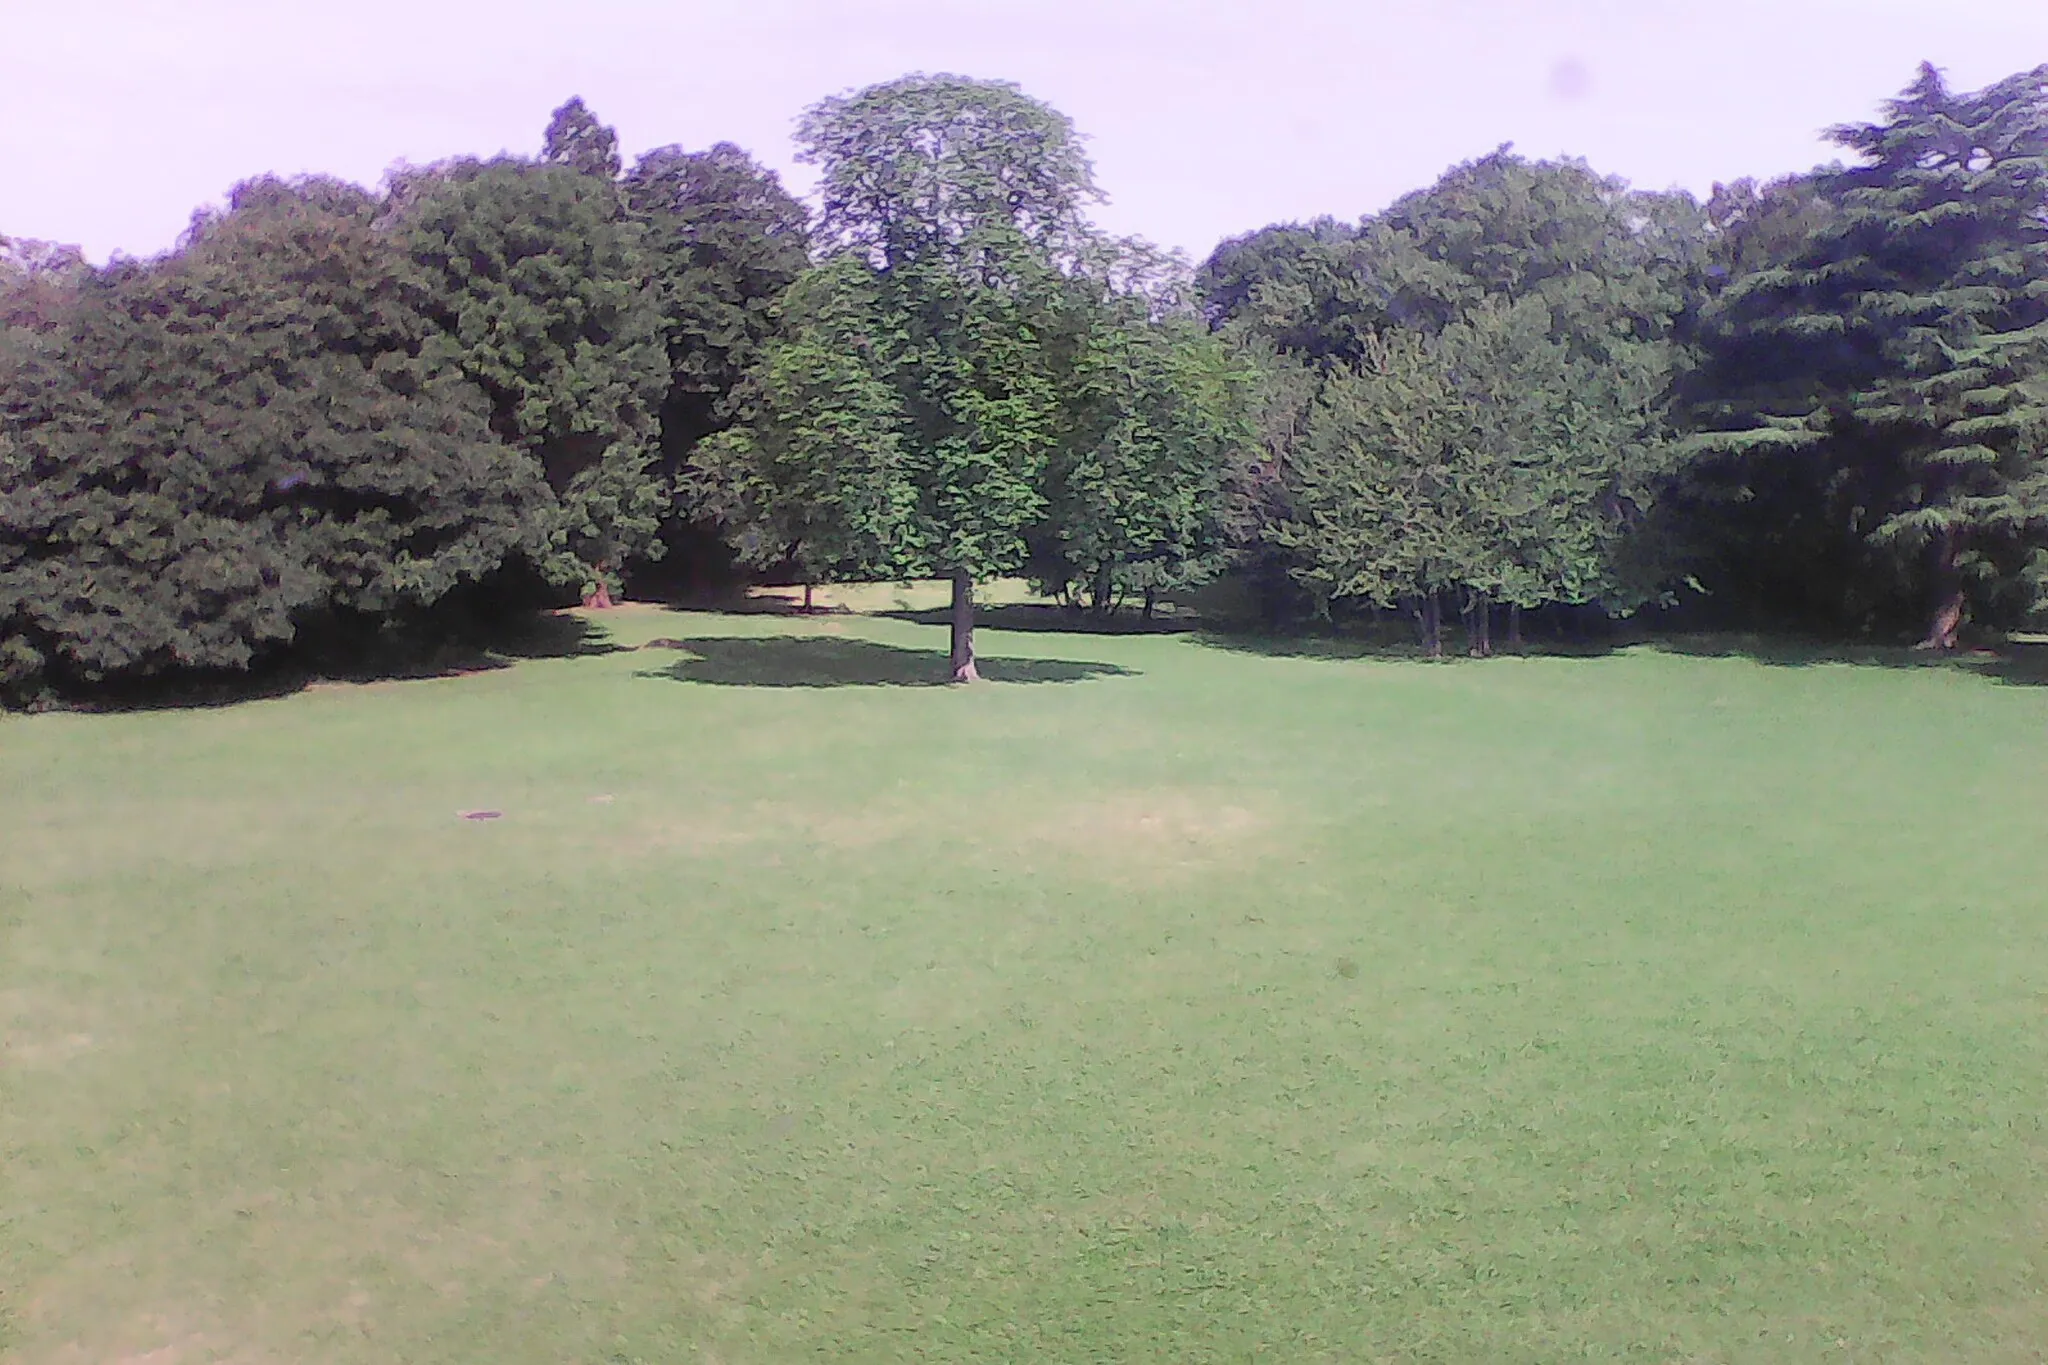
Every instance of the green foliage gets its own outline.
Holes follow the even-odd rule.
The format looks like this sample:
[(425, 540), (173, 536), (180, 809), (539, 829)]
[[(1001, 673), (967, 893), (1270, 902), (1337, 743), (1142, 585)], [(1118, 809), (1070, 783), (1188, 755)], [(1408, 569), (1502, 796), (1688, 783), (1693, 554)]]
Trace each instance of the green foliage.
[(821, 230), (836, 254), (794, 290), (783, 323), (748, 389), (748, 423), (700, 451), (695, 485), (732, 528), (749, 563), (791, 562), (807, 579), (843, 573), (992, 575), (1025, 567), (1063, 596), (1082, 591), (1105, 609), (1117, 596), (1198, 582), (1222, 563), (1226, 469), (1251, 438), (1243, 414), (1251, 373), (1186, 314), (1185, 265), (1141, 243), (1111, 241), (1091, 232), (1079, 212), (1096, 193), (1068, 120), (1004, 84), (918, 76), (821, 103), (802, 124), (806, 157), (822, 164), (826, 206)]
[(822, 102), (807, 113), (798, 134), (805, 158), (821, 165), (824, 202), (821, 234), (835, 254), (793, 291), (783, 335), (767, 347), (749, 391), (748, 428), (706, 450), (695, 483), (736, 522), (743, 551), (758, 562), (779, 552), (798, 555), (807, 574), (840, 565), (907, 577), (938, 573), (984, 577), (1016, 570), (1027, 557), (1026, 533), (1044, 511), (1043, 479), (1063, 417), (1052, 350), (1067, 287), (1058, 255), (1077, 243), (1079, 206), (1094, 193), (1088, 169), (1065, 118), (1005, 84), (916, 76)]
[(1814, 470), (1791, 480), (1813, 515), (1858, 537), (1936, 605), (1929, 643), (1950, 645), (1965, 600), (1985, 622), (2010, 624), (2036, 597), (2044, 518), (2043, 434), (2048, 431), (2048, 156), (2048, 67), (2036, 68), (1969, 95), (1951, 92), (1933, 67), (1925, 67), (1876, 123), (1841, 126), (1832, 134), (1860, 163), (1820, 173), (1797, 199), (1781, 193), (1776, 220), (1795, 226), (1748, 260), (1709, 311), (1699, 409), (1709, 461), (1702, 477), (1741, 498), (1787, 483), (1785, 464)]
[(554, 496), (534, 523), (525, 551), (549, 580), (588, 591), (615, 586), (625, 560), (659, 554), (657, 531), (670, 494), (657, 469), (657, 410), (670, 382), (658, 293), (640, 227), (627, 219), (613, 181), (566, 166), (503, 160), (460, 162), (407, 176), (395, 188), (399, 219), (411, 252), (435, 283), (434, 314), (461, 369), (491, 398), (493, 427), (503, 439), (525, 453)]
[(1599, 602), (1624, 611), (1655, 595), (1669, 567), (1637, 540), (1672, 457), (1661, 413), (1693, 299), (1708, 267), (1705, 219), (1683, 195), (1635, 195), (1577, 162), (1529, 163), (1502, 151), (1454, 170), (1353, 231), (1326, 221), (1303, 228), (1277, 228), (1225, 245), (1206, 266), (1200, 283), (1214, 323), (1270, 351), (1262, 459), (1233, 517), (1242, 538), (1262, 538), (1322, 608), (1350, 597), (1381, 605), (1420, 601), (1433, 615), (1435, 594), (1456, 587), (1479, 605)]
[(545, 164), (561, 166), (604, 181), (616, 180), (622, 170), (615, 131), (600, 122), (580, 97), (573, 97), (554, 111), (545, 133), (541, 161)]
[(671, 463), (679, 462), (693, 442), (731, 422), (735, 389), (774, 331), (774, 305), (808, 266), (808, 215), (774, 175), (733, 144), (721, 142), (700, 153), (673, 146), (658, 148), (641, 157), (621, 185), (628, 213), (642, 228), (656, 292), (670, 368), (670, 384), (661, 412), (664, 454)]
[(910, 537), (914, 494), (905, 465), (909, 425), (902, 394), (877, 350), (880, 305), (874, 275), (851, 257), (831, 262), (801, 278), (782, 303), (780, 337), (766, 348), (740, 393), (745, 421), (698, 444), (684, 485), (690, 500), (730, 529), (740, 561), (755, 570), (790, 565), (809, 583), (915, 563)]
[(1375, 283), (1364, 268), (1358, 229), (1325, 216), (1306, 225), (1277, 225), (1225, 241), (1204, 263), (1195, 280), (1203, 311), (1213, 328), (1228, 328), (1257, 338), (1286, 355), (1324, 367), (1362, 363), (1372, 339), (1391, 322)]
[(1109, 610), (1120, 598), (1194, 587), (1223, 569), (1231, 549), (1225, 520), (1228, 492), (1255, 439), (1252, 415), (1257, 374), (1242, 353), (1189, 317), (1148, 317), (1139, 299), (1084, 284), (1069, 305), (1070, 336), (1060, 363), (1062, 427), (1045, 475), (1046, 509), (1031, 533), (1033, 576), (1042, 589), (1069, 600), (1085, 597), (1097, 610)]
[(858, 251), (883, 268), (944, 259), (961, 269), (1002, 274), (1023, 258), (1045, 262), (1073, 253), (1089, 235), (1082, 212), (1101, 196), (1071, 120), (1008, 82), (916, 73), (819, 102), (808, 110), (798, 125), (799, 161), (820, 166), (821, 238), (837, 249)]
[(516, 454), (491, 435), (483, 394), (464, 379), (435, 334), (428, 283), (398, 244), (375, 226), (376, 201), (336, 182), (255, 180), (236, 188), (227, 213), (199, 218), (180, 251), (155, 263), (121, 263), (88, 277), (35, 343), (0, 351), (0, 633), (13, 680), (41, 671), (80, 681), (182, 668), (244, 667), (258, 651), (290, 641), (305, 614), (318, 609), (379, 617), (431, 604), (457, 584), (487, 575), (519, 541), (538, 491)]

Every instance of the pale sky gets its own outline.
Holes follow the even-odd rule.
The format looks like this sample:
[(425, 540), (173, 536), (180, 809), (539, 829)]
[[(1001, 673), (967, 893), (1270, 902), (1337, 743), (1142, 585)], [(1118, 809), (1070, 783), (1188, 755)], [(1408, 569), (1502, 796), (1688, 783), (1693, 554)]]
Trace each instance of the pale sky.
[(1685, 187), (1704, 194), (1714, 181), (1804, 169), (1833, 155), (1818, 138), (1826, 124), (1868, 117), (1929, 58), (1967, 89), (2048, 60), (2047, 0), (952, 0), (0, 0), (0, 233), (81, 244), (94, 259), (166, 249), (199, 206), (250, 174), (324, 172), (373, 185), (392, 163), (536, 149), (550, 109), (577, 93), (618, 130), (628, 159), (651, 146), (736, 141), (806, 191), (812, 176), (790, 161), (793, 120), (815, 98), (918, 69), (1011, 80), (1070, 115), (1085, 135), (1109, 202), (1096, 215), (1103, 226), (1203, 255), (1223, 236), (1323, 212), (1354, 219), (1505, 141), (1531, 157), (1573, 153), (1644, 188)]

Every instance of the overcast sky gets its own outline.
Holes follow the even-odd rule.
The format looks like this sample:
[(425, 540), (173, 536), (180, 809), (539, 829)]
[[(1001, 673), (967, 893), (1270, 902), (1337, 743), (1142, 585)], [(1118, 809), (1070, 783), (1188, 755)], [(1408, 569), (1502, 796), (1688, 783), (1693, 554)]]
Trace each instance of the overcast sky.
[(662, 143), (738, 142), (806, 191), (810, 173), (790, 164), (789, 134), (799, 110), (818, 97), (919, 69), (1010, 79), (1069, 114), (1087, 137), (1109, 202), (1101, 223), (1203, 256), (1221, 236), (1325, 212), (1352, 219), (1508, 140), (1527, 155), (1578, 154), (1642, 187), (1708, 190), (1714, 181), (1803, 169), (1831, 155), (1818, 135), (1827, 124), (1867, 117), (1928, 58), (1968, 89), (2048, 60), (2047, 0), (969, 0), (0, 0), (0, 232), (141, 255), (168, 247), (197, 207), (252, 173), (328, 172), (373, 185), (391, 163), (535, 149), (551, 108), (577, 93), (619, 131), (628, 157)]

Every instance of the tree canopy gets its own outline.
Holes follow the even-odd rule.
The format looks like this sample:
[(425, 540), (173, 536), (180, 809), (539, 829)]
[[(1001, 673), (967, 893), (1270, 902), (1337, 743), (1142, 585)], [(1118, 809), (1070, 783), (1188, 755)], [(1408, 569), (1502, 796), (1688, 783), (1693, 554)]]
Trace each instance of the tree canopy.
[(820, 100), (797, 123), (796, 154), (819, 171), (815, 216), (748, 152), (728, 142), (623, 155), (618, 137), (579, 96), (554, 109), (535, 153), (401, 168), (377, 192), (318, 178), (248, 180), (160, 258), (92, 265), (73, 249), (0, 236), (0, 685), (13, 693), (188, 669), (243, 668), (325, 625), (421, 622), (466, 584), (514, 601), (604, 604), (666, 553), (680, 585), (732, 571), (802, 580), (940, 575), (954, 582), (953, 672), (971, 679), (975, 585), (1020, 572), (1070, 607), (1108, 612), (1235, 576), (1279, 619), (1412, 613), (1433, 653), (1449, 608), (1485, 653), (1496, 612), (1632, 612), (1654, 604), (1859, 633), (1913, 632), (1935, 649), (2044, 620), (2048, 583), (2048, 66), (1962, 93), (1928, 66), (1872, 120), (1833, 129), (1844, 162), (1712, 193), (1640, 192), (1576, 159), (1532, 160), (1501, 146), (1365, 217), (1275, 224), (1221, 243), (1201, 266), (1094, 226), (1095, 172), (1071, 120), (1010, 82), (917, 73)]
[(260, 180), (236, 188), (227, 211), (197, 219), (181, 252), (158, 263), (123, 263), (84, 279), (53, 321), (44, 346), (11, 348), (0, 358), (6, 450), (0, 466), (0, 624), (8, 673), (18, 683), (43, 672), (83, 680), (180, 668), (238, 668), (291, 639), (311, 611), (387, 614), (430, 604), (459, 583), (487, 575), (526, 534), (540, 492), (515, 451), (493, 436), (484, 394), (467, 379), (433, 324), (431, 284), (398, 244), (375, 227), (376, 200), (337, 182)]

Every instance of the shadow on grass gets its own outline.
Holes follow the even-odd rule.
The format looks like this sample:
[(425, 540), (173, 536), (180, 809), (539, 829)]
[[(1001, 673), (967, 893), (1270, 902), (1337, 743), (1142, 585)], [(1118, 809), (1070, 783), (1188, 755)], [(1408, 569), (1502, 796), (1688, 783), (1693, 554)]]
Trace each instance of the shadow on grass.
[(1898, 646), (1742, 633), (1654, 636), (1647, 641), (1661, 651), (1690, 657), (1743, 658), (1774, 667), (1803, 667), (1826, 664), (1903, 669), (1950, 668), (2014, 685), (2033, 686), (2048, 684), (2048, 642), (2006, 641), (1994, 648), (1966, 649), (1949, 654)]
[[(1368, 659), (1391, 662), (1437, 663), (1468, 658), (1464, 640), (1447, 633), (1441, 659), (1431, 661), (1413, 638), (1388, 638), (1347, 634), (1256, 635), (1204, 630), (1194, 634), (1196, 642), (1208, 648), (1275, 658), (1346, 660)], [(1610, 639), (1567, 641), (1531, 640), (1515, 646), (1496, 640), (1493, 657), (1599, 658), (1637, 640), (1617, 637)]]
[[(761, 638), (715, 637), (661, 642), (661, 647), (676, 649), (686, 656), (666, 666), (642, 671), (640, 677), (716, 685), (780, 688), (818, 688), (864, 686), (923, 687), (949, 684), (948, 655), (943, 651), (903, 648), (863, 640), (778, 636)], [(1132, 676), (1135, 671), (1107, 663), (1040, 659), (977, 658), (978, 669), (986, 681), (1001, 683), (1073, 683), (1104, 676)]]
[(450, 678), (501, 670), (519, 661), (592, 657), (622, 652), (623, 647), (611, 642), (602, 626), (573, 614), (548, 612), (494, 623), (465, 625), (446, 635), (437, 627), (347, 633), (307, 630), (294, 645), (244, 671), (216, 670), (178, 671), (137, 679), (117, 679), (96, 685), (59, 686), (45, 701), (54, 708), (94, 712), (121, 712), (217, 708), (292, 695), (311, 687), (330, 684), (365, 684)]
[[(1664, 653), (1697, 658), (1741, 658), (1772, 667), (1803, 667), (1828, 664), (1897, 669), (1947, 668), (2014, 685), (2048, 685), (2048, 642), (2010, 641), (1991, 649), (1968, 649), (1948, 655), (1902, 646), (1747, 632), (1663, 633), (1620, 620), (1604, 635), (1574, 639), (1532, 638), (1518, 646), (1495, 642), (1495, 656), (1582, 659), (1606, 657), (1629, 647), (1647, 647)], [(1194, 638), (1205, 647), (1278, 658), (1428, 662), (1413, 637), (1369, 633), (1257, 635), (1202, 631)], [(1443, 660), (1467, 658), (1463, 638), (1447, 632)]]
[[(1045, 604), (1016, 604), (976, 609), (976, 627), (1018, 632), (1108, 635), (1185, 634), (1197, 628), (1192, 620), (1157, 617), (1147, 620), (1134, 610), (1107, 616)], [(944, 626), (951, 620), (949, 608), (916, 611), (900, 610), (874, 613), (879, 616), (923, 625)]]

